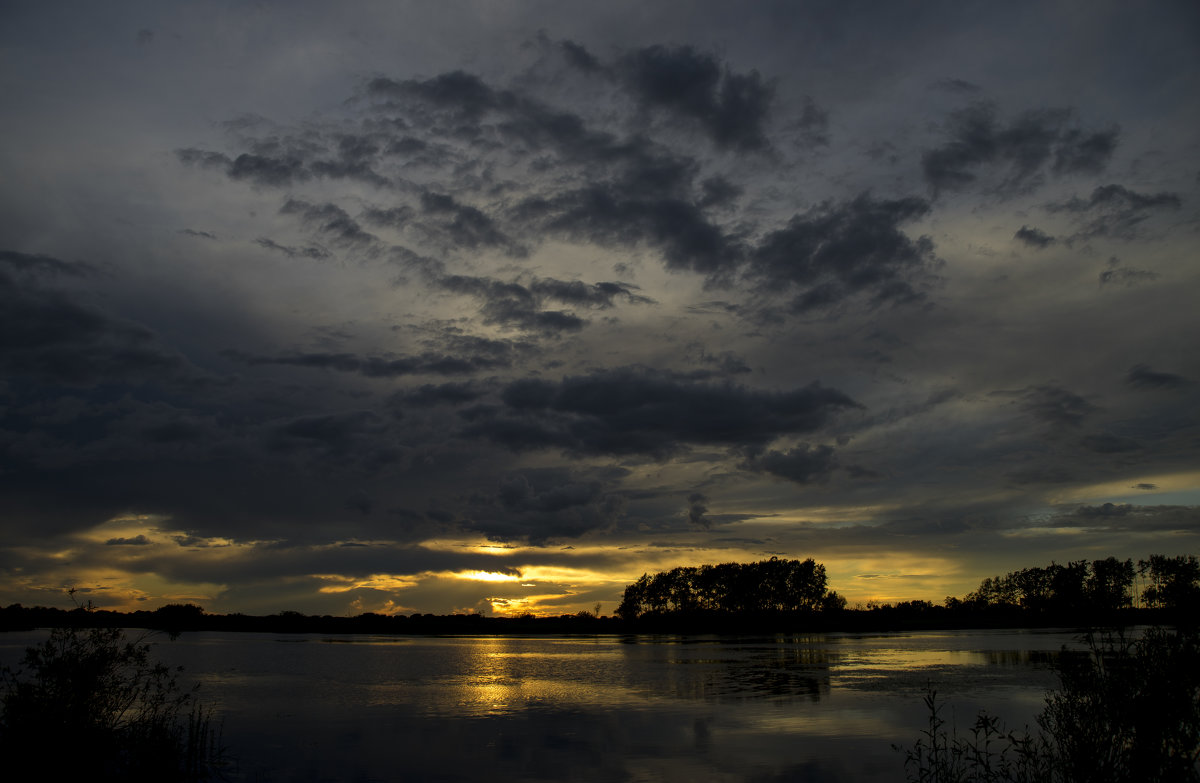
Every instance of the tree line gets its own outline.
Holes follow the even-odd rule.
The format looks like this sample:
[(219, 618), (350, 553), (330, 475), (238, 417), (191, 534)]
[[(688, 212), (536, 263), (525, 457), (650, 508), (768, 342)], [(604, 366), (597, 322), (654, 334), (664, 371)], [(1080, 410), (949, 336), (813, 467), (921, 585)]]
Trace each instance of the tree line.
[(661, 625), (664, 621), (721, 617), (765, 618), (808, 617), (810, 626), (849, 627), (902, 624), (948, 627), (1000, 623), (1025, 624), (1032, 622), (1074, 624), (1125, 618), (1156, 621), (1163, 617), (1191, 622), (1200, 607), (1200, 560), (1191, 555), (1169, 556), (1156, 554), (1137, 562), (1110, 557), (1030, 567), (983, 579), (978, 588), (961, 598), (948, 596), (941, 605), (920, 599), (884, 605), (872, 602), (846, 612), (846, 600), (829, 588), (825, 566), (814, 561), (776, 558), (755, 562), (680, 567), (643, 576), (625, 588), (617, 616), (642, 628)]
[(1012, 608), (1036, 613), (1055, 612), (1111, 612), (1136, 607), (1180, 611), (1194, 607), (1200, 599), (1200, 560), (1191, 555), (1167, 556), (1157, 554), (1137, 562), (1110, 557), (1091, 561), (1081, 560), (1060, 564), (1052, 562), (1047, 566), (1026, 568), (1003, 575), (984, 579), (978, 589), (962, 599), (946, 598), (946, 606), (952, 608)]

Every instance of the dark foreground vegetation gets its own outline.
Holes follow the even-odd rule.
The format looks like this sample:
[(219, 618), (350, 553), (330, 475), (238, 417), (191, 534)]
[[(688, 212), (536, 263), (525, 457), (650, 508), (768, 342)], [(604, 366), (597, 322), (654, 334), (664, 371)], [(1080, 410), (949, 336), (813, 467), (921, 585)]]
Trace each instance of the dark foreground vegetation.
[(911, 748), (896, 748), (904, 753), (907, 779), (913, 783), (1077, 783), (1085, 781), (1155, 783), (1200, 782), (1200, 638), (1195, 628), (1151, 628), (1138, 637), (1120, 633), (1088, 634), (1088, 652), (1062, 654), (1057, 664), (1060, 686), (1048, 694), (1035, 730), (1008, 731), (998, 717), (981, 712), (969, 730), (961, 732), (942, 718), (942, 705), (932, 689), (924, 699), (929, 711), (929, 726)]
[[(1055, 664), (1060, 686), (1049, 693), (1035, 729), (1010, 730), (997, 717), (982, 711), (966, 732), (947, 723), (934, 690), (924, 699), (929, 712), (929, 725), (912, 747), (902, 748), (908, 780), (918, 783), (1072, 783), (1079, 781), (1200, 783), (1200, 564), (1194, 556), (1153, 556), (1136, 564), (1114, 558), (1025, 569), (982, 581), (979, 589), (960, 600), (947, 599), (945, 609), (1011, 617), (1050, 617), (1076, 627), (1087, 626), (1087, 652), (1062, 651)], [(1123, 630), (1134, 624), (1158, 623), (1141, 632)]]
[(289, 610), (266, 616), (209, 613), (196, 604), (170, 604), (151, 611), (124, 612), (11, 605), (0, 609), (0, 631), (53, 627), (92, 628), (144, 628), (175, 632), (209, 630), (279, 633), (460, 634), (733, 633), (791, 633), (795, 632), (1038, 627), (1102, 627), (1186, 624), (1200, 622), (1200, 561), (1194, 556), (1153, 556), (1137, 562), (1112, 558), (1027, 568), (983, 580), (978, 589), (963, 597), (947, 597), (941, 604), (918, 600), (850, 607), (836, 591), (830, 590), (824, 566), (811, 560), (781, 560), (682, 567), (642, 577), (627, 586), (615, 616), (602, 616), (599, 610), (554, 616), (486, 617), (479, 614), (312, 616)]
[(130, 642), (121, 628), (53, 628), (46, 642), (28, 649), (18, 669), (0, 668), (0, 757), (5, 780), (64, 780), (160, 782), (208, 780), (221, 769), (221, 754), (208, 712), (196, 700), (193, 692), (180, 687), (176, 673), (151, 659), (151, 645), (144, 636)]

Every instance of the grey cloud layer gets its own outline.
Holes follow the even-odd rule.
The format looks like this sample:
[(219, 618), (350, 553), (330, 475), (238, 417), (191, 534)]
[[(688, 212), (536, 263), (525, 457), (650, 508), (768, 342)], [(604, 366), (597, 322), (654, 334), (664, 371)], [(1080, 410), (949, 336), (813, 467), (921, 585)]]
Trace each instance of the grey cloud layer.
[[(1155, 530), (1195, 543), (1193, 472), (1200, 429), (1194, 308), (1197, 189), (1193, 151), (1195, 47), (1178, 45), (1193, 16), (1175, 7), (1135, 12), (1101, 4), (1088, 25), (1062, 29), (1059, 5), (996, 9), (943, 3), (907, 13), (865, 5), (736, 10), (704, 3), (640, 6), (635, 14), (506, 8), (398, 30), (365, 4), (289, 18), (229, 11), (249, 31), (244, 39), (167, 6), (125, 25), (123, 55), (83, 47), (96, 34), (15, 19), (0, 60), (21, 77), (0, 155), (0, 460), (1, 574), (14, 578), (28, 555), (43, 567), (107, 519), (150, 521), (98, 534), (79, 567), (124, 557), (143, 573), (226, 584), (240, 602), (265, 578), (313, 593), (324, 575), (414, 574), (459, 568), (519, 569), (516, 560), (420, 546), (434, 539), (534, 544), (523, 562), (636, 568), (729, 547), (731, 557), (825, 553), (862, 559), (939, 557), (976, 566), (1035, 545), (1064, 560), (1086, 530), (1090, 545), (1151, 546)], [(204, 560), (227, 539), (230, 562)], [(671, 25), (634, 29), (631, 17)]]
[[(828, 309), (862, 294), (875, 303), (920, 300), (936, 258), (929, 237), (910, 238), (900, 227), (928, 214), (929, 204), (918, 197), (884, 200), (865, 193), (843, 203), (827, 202), (772, 226), (735, 211), (745, 187), (716, 172), (705, 175), (705, 150), (692, 144), (671, 146), (644, 133), (624, 134), (610, 122), (597, 124), (569, 107), (559, 108), (521, 90), (494, 87), (475, 74), (457, 71), (422, 80), (371, 79), (365, 86), (366, 112), (357, 135), (340, 132), (254, 136), (255, 126), (238, 129), (243, 142), (256, 151), (250, 158), (184, 148), (176, 154), (185, 164), (222, 169), (232, 180), (250, 179), (264, 187), (284, 187), (330, 174), (314, 166), (334, 154), (376, 173), (370, 182), (382, 188), (389, 202), (361, 210), (361, 220), (396, 231), (428, 252), (461, 254), (488, 248), (519, 259), (547, 237), (620, 249), (654, 248), (670, 270), (697, 272), (713, 284), (730, 285), (742, 278), (766, 300), (769, 293), (791, 293), (791, 310)], [(700, 123), (718, 149), (752, 157), (765, 155), (772, 92), (756, 73), (737, 74), (714, 57), (686, 47), (672, 49), (656, 46), (631, 53), (610, 66), (582, 68), (616, 82), (637, 104)], [(362, 252), (378, 248), (379, 241), (341, 206), (288, 199), (282, 213), (297, 215), (316, 237)], [(575, 330), (583, 324), (566, 312), (531, 312), (494, 282), (486, 311), (494, 322), (535, 330)], [(482, 284), (455, 275), (442, 279), (442, 287), (479, 295)], [(580, 62), (582, 50), (565, 45), (569, 60)]]

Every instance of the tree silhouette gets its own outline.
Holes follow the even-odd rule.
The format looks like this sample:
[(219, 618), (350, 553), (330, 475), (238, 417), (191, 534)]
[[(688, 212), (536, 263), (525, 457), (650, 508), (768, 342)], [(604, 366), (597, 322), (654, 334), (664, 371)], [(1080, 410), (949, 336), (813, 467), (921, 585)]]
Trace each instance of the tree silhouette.
[(824, 566), (812, 560), (782, 560), (774, 557), (760, 562), (679, 567), (652, 575), (644, 574), (626, 588), (616, 614), (628, 620), (650, 615), (661, 615), (669, 613), (692, 614), (699, 612), (746, 614), (810, 612), (845, 607), (844, 599), (827, 591), (827, 577)]

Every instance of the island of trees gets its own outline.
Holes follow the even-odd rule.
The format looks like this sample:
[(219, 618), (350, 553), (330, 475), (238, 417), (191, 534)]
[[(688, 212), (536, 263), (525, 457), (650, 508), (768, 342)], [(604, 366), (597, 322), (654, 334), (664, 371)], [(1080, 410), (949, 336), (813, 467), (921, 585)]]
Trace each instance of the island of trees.
[(10, 605), (0, 609), (0, 631), (44, 627), (108, 627), (149, 628), (173, 632), (198, 630), (332, 633), (489, 634), (526, 633), (719, 633), (948, 628), (1085, 626), (1151, 624), (1195, 624), (1200, 618), (1200, 561), (1194, 555), (1153, 555), (1137, 562), (1112, 557), (1027, 568), (984, 579), (976, 590), (962, 597), (947, 597), (941, 604), (919, 600), (851, 606), (829, 586), (825, 567), (813, 560), (781, 559), (682, 567), (644, 576), (627, 586), (614, 616), (602, 616), (599, 610), (551, 617), (487, 617), (476, 614), (436, 615), (431, 614), (393, 615), (365, 613), (350, 617), (312, 616), (289, 610), (266, 616), (208, 613), (195, 604), (169, 604), (153, 611), (123, 612)]
[(828, 580), (824, 566), (812, 560), (783, 560), (774, 558), (754, 563), (727, 563), (694, 567), (681, 567), (652, 575), (644, 575), (625, 589), (617, 614), (624, 619), (633, 620), (650, 616), (704, 612), (723, 614), (758, 615), (773, 613), (802, 613), (841, 611), (847, 604), (836, 592), (827, 590)]

